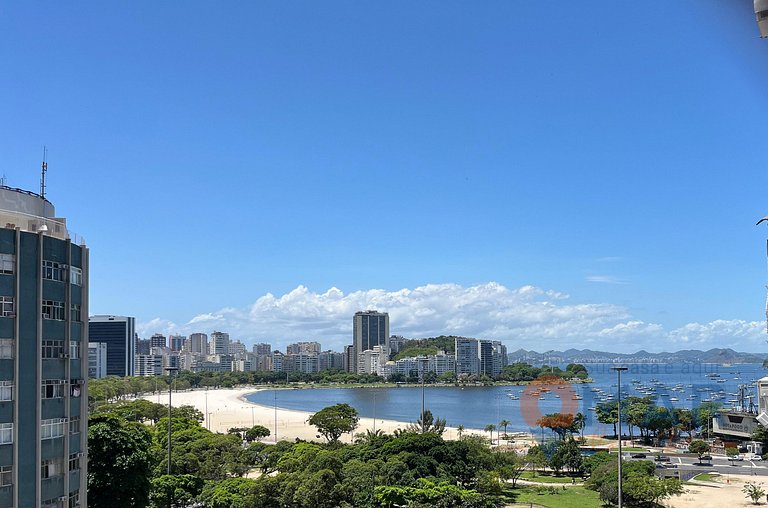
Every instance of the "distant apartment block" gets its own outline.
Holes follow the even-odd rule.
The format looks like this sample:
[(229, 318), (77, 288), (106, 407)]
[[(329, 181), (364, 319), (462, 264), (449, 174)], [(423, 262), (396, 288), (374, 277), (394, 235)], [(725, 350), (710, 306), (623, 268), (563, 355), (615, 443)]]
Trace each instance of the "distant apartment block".
[(208, 355), (225, 355), (229, 353), (229, 345), (230, 341), (229, 334), (224, 332), (214, 331), (210, 337), (209, 348)]
[(167, 338), (161, 334), (157, 333), (152, 335), (150, 339), (150, 348), (159, 348), (168, 347)]
[(271, 344), (263, 343), (258, 343), (254, 345), (252, 350), (254, 354), (259, 355), (271, 355)]
[(305, 353), (316, 354), (320, 353), (321, 349), (320, 343), (316, 342), (300, 342), (296, 343), (290, 344), (286, 347), (286, 354), (296, 354)]
[(495, 377), (499, 375), (508, 362), (506, 348), (500, 341), (481, 340), (469, 338), (455, 338), (455, 360), (456, 364), (455, 371), (458, 376), (462, 374), (480, 376), (486, 375), (490, 377)]
[(98, 342), (107, 344), (107, 375), (122, 376), (129, 376), (134, 375), (135, 349), (136, 345), (135, 336), (135, 317), (103, 315), (97, 315), (89, 317), (88, 332), (88, 342)]
[(181, 335), (169, 335), (168, 339), (169, 341), (169, 346), (172, 351), (181, 351), (183, 347), (186, 337)]
[(206, 333), (191, 333), (185, 342), (184, 350), (195, 353), (208, 354), (208, 339)]
[(336, 352), (329, 350), (318, 353), (318, 367), (319, 371), (333, 369), (344, 370), (343, 353)]
[(159, 376), (163, 375), (163, 354), (149, 354), (145, 355), (136, 355), (136, 367), (135, 365), (136, 376), (145, 377)]
[(107, 350), (108, 346), (106, 343), (96, 342), (89, 342), (88, 347), (88, 377), (99, 379), (107, 376)]

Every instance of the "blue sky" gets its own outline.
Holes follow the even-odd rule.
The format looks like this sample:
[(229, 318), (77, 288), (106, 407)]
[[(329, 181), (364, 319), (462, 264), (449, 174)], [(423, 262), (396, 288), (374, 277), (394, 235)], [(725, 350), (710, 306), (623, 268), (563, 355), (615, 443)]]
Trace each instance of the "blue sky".
[(501, 2), (158, 2), (5, 3), (0, 8), (0, 169), (9, 185), (37, 190), (43, 144), (49, 147), (48, 196), (91, 248), (90, 312), (136, 315), (142, 334), (223, 330), (246, 342), (312, 339), (337, 349), (349, 340), (354, 310), (375, 307), (392, 313), (392, 332), (412, 336), (448, 333), (504, 339), (510, 349), (584, 347), (622, 351), (726, 347), (763, 352), (767, 230), (753, 224), (768, 212), (765, 120), (768, 116), (768, 41), (760, 40), (749, 0), (651, 1), (633, 5), (606, 1), (551, 3), (513, 0)]

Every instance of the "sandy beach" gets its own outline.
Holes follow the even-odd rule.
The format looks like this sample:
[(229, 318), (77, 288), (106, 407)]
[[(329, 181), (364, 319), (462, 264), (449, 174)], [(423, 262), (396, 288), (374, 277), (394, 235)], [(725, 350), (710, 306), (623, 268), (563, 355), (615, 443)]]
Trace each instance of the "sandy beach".
[[(225, 432), (232, 427), (249, 427), (255, 425), (261, 425), (271, 430), (271, 435), (263, 442), (275, 442), (275, 436), (279, 440), (292, 440), (297, 439), (322, 441), (315, 427), (309, 425), (307, 421), (313, 413), (283, 409), (254, 404), (246, 400), (244, 396), (262, 390), (258, 388), (236, 388), (234, 389), (199, 390), (177, 392), (173, 392), (172, 401), (174, 406), (185, 405), (194, 406), (205, 415), (204, 426), (214, 432)], [(375, 429), (380, 429), (387, 433), (392, 433), (397, 429), (406, 427), (409, 423), (376, 418)], [(370, 418), (361, 418), (356, 433), (374, 429), (374, 421)], [(167, 394), (143, 396), (147, 400), (167, 404), (168, 400)], [(459, 436), (456, 428), (447, 428), (443, 436), (447, 439), (455, 439)], [(474, 433), (488, 436), (488, 433), (477, 429), (465, 429), (463, 434)], [(354, 437), (346, 433), (341, 439), (346, 442), (351, 442)], [(274, 434), (277, 427), (277, 436)]]

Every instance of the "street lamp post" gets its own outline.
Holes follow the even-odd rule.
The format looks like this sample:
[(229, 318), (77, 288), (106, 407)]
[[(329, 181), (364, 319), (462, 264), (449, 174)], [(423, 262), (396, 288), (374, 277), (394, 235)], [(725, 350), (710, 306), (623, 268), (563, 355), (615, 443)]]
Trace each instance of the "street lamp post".
[(618, 508), (622, 508), (622, 472), (621, 468), (622, 460), (622, 442), (621, 419), (621, 372), (629, 369), (626, 367), (612, 367), (611, 369), (617, 372), (618, 380), (617, 379), (618, 405), (618, 439), (619, 443), (618, 454)]
[(274, 397), (274, 415), (275, 443), (279, 442), (278, 441), (278, 422), (277, 401), (277, 392), (276, 387), (273, 393)]
[(165, 370), (168, 371), (169, 379), (169, 398), (168, 421), (168, 455), (167, 474), (171, 476), (171, 462), (172, 440), (172, 384), (173, 372), (178, 371), (178, 367), (165, 367)]

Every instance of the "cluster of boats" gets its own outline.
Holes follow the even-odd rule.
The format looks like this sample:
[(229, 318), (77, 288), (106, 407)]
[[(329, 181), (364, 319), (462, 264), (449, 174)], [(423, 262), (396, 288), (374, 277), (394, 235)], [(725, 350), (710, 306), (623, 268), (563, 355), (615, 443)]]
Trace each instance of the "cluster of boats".
[[(720, 402), (726, 407), (736, 410), (747, 411), (752, 405), (752, 395), (748, 395), (756, 385), (756, 381), (738, 385), (738, 392), (727, 392), (725, 387), (718, 387), (717, 384), (724, 384), (730, 380), (730, 376), (725, 377), (717, 372), (705, 375), (709, 382), (705, 385), (680, 383), (670, 384), (654, 379), (643, 381), (632, 379), (630, 383), (631, 387), (621, 391), (622, 398), (633, 396), (648, 397), (672, 403), (687, 401), (689, 405), (694, 405), (698, 402)], [(547, 398), (581, 400), (585, 397), (571, 390), (562, 392), (571, 386), (529, 386), (524, 392), (520, 391), (507, 390), (507, 397), (512, 400), (519, 400), (521, 396), (528, 396), (535, 397), (539, 400), (547, 400)], [(607, 389), (595, 386), (589, 389), (594, 394), (593, 399), (596, 403), (604, 403), (616, 400), (617, 395), (617, 384)], [(730, 372), (736, 376), (731, 379), (737, 382), (741, 380), (737, 372)], [(586, 408), (590, 411), (596, 411), (596, 405)]]

